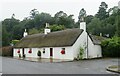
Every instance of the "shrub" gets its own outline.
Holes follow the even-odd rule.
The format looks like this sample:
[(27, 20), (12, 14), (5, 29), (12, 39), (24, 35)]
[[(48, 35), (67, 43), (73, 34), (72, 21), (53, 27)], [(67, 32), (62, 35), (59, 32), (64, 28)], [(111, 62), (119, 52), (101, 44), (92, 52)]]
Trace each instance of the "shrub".
[(117, 54), (120, 54), (120, 37), (113, 37), (113, 38), (102, 41), (101, 46), (102, 44), (102, 51), (103, 57), (120, 57), (120, 55)]
[(13, 47), (11, 46), (5, 46), (7, 47), (2, 47), (2, 56), (13, 56)]
[(84, 49), (83, 47), (80, 47), (79, 53), (77, 57), (77, 60), (83, 59)]
[(10, 42), (14, 45), (20, 41), (18, 40), (13, 40)]
[(41, 58), (41, 51), (38, 51), (37, 55)]

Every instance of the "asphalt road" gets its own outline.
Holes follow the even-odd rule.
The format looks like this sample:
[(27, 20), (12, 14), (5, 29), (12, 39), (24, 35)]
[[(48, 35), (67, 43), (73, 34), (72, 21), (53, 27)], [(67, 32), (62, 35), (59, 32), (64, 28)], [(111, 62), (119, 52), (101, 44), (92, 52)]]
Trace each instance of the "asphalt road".
[(106, 70), (105, 68), (110, 65), (117, 65), (118, 63), (118, 59), (116, 58), (99, 59), (91, 60), (85, 60), (70, 62), (53, 63), (47, 63), (43, 62), (45, 63), (32, 62), (21, 60), (19, 60), (11, 58), (7, 58), (3, 57), (2, 60), (2, 73), (5, 74), (115, 74), (115, 73), (107, 71)]

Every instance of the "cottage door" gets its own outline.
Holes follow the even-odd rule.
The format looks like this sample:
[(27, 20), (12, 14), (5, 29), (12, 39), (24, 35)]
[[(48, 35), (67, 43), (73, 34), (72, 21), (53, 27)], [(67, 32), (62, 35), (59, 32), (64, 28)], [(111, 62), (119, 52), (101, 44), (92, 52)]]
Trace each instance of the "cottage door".
[(54, 56), (53, 55), (53, 48), (50, 48), (50, 57)]
[(22, 50), (22, 57), (24, 58), (25, 57), (24, 48)]

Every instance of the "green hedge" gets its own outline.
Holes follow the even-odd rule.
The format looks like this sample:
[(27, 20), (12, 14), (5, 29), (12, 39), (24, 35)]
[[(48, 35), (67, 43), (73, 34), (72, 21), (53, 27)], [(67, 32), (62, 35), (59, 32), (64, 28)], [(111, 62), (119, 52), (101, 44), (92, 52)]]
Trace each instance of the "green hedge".
[(108, 39), (106, 40), (101, 43), (102, 47), (102, 53), (103, 57), (120, 57), (119, 53), (120, 55), (120, 37), (114, 37), (110, 39)]

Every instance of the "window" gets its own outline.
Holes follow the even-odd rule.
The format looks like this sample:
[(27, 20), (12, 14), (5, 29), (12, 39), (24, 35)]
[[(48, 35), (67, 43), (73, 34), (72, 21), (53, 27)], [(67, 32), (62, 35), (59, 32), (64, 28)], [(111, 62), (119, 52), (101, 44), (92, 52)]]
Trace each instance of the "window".
[(61, 54), (65, 54), (65, 48), (62, 48), (61, 53)]
[(20, 49), (18, 49), (17, 53), (20, 53)]
[(28, 52), (28, 53), (32, 53), (32, 49), (30, 48)]

